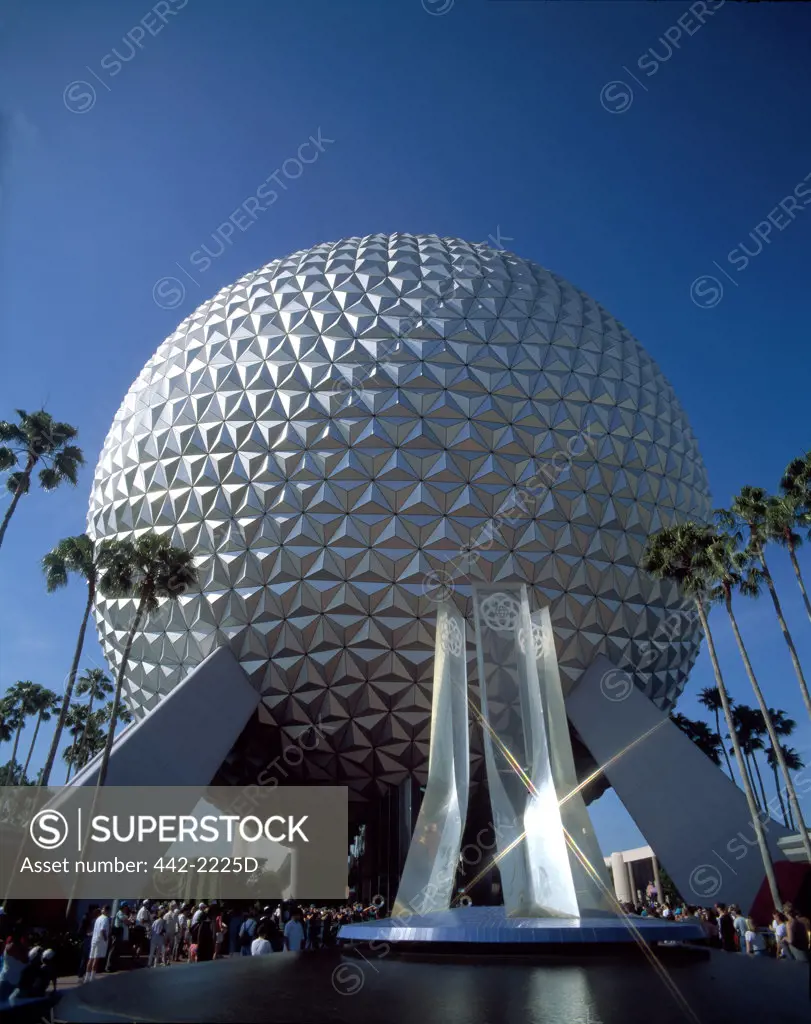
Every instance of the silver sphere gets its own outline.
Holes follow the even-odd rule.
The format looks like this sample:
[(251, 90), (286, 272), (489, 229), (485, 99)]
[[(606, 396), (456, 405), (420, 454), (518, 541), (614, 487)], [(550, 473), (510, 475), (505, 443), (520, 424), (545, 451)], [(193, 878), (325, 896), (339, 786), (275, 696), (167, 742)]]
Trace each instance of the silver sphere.
[[(449, 592), (469, 616), (471, 580), (528, 583), (533, 605), (549, 604), (564, 687), (570, 687), (599, 652), (632, 671), (637, 684), (664, 710), (676, 701), (699, 649), (698, 622), (673, 586), (652, 581), (639, 567), (648, 535), (676, 520), (709, 518), (710, 504), (705, 470), (685, 414), (659, 368), (623, 326), (580, 290), (532, 262), (481, 244), (430, 235), (393, 234), (350, 238), (294, 253), (242, 278), (196, 310), (164, 341), (132, 386), (115, 418), (96, 469), (87, 527), (94, 539), (133, 537), (152, 528), (198, 555), (201, 590), (163, 604), (135, 639), (127, 679), (127, 699), (136, 716), (152, 707), (217, 646), (228, 643), (264, 697), (260, 716), (292, 740), (320, 721), (329, 751), (312, 776), (350, 783), (357, 794), (426, 768), (436, 597)], [(115, 668), (134, 612), (134, 601), (100, 599), (95, 614), (105, 654)]]

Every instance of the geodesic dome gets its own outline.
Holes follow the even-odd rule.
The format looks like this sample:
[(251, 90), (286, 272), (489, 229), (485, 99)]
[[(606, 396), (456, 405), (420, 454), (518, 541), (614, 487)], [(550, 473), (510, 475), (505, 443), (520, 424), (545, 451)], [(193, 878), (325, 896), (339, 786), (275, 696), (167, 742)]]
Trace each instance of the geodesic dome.
[[(137, 714), (151, 707), (217, 646), (228, 643), (263, 695), (262, 716), (293, 739), (315, 721), (328, 725), (328, 754), (308, 758), (309, 771), (364, 786), (422, 768), (427, 757), (435, 596), (442, 583), (468, 615), (471, 580), (526, 582), (534, 605), (549, 604), (564, 687), (570, 687), (598, 652), (635, 671), (636, 683), (662, 708), (673, 706), (698, 652), (697, 621), (672, 585), (653, 581), (639, 567), (647, 536), (678, 519), (709, 517), (710, 507), (705, 471), (685, 414), (657, 366), (628, 331), (587, 295), (556, 275), (517, 255), (451, 238), (397, 234), (349, 238), (295, 253), (248, 274), (196, 310), (162, 343), (127, 394), (107, 437), (95, 475), (87, 528), (96, 540), (156, 530), (198, 554), (201, 590), (164, 604), (135, 639), (127, 681), (129, 704)], [(96, 618), (105, 655), (115, 667), (135, 608), (132, 600), (98, 600)]]

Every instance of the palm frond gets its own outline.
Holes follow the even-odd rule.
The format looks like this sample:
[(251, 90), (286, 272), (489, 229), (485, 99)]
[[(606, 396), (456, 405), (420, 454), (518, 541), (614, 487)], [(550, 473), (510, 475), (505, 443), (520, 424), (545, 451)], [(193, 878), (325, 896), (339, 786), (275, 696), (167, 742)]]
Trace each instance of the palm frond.
[(61, 477), (57, 470), (52, 467), (45, 467), (40, 470), (39, 475), (40, 486), (46, 491), (54, 490), (58, 486), (61, 481)]
[(128, 597), (133, 594), (139, 573), (136, 561), (136, 550), (134, 542), (129, 540), (105, 540), (99, 545), (98, 562), (102, 573), (99, 585), (99, 589), (103, 596), (114, 598)]
[(19, 489), (22, 494), (27, 494), (30, 489), (30, 474), (24, 471), (18, 471), (8, 475), (6, 482), (6, 488), (11, 493), (15, 495)]
[(786, 468), (780, 483), (781, 490), (787, 495), (797, 495), (808, 500), (811, 483), (811, 449), (803, 456), (793, 459)]
[(80, 466), (85, 464), (85, 460), (82, 449), (74, 445), (65, 445), (61, 450), (59, 454), (71, 460), (75, 463)]
[(709, 710), (713, 711), (722, 709), (722, 703), (718, 686), (705, 688), (699, 693), (698, 698), (699, 702)]
[(783, 746), (782, 749), (787, 768), (791, 771), (800, 771), (805, 767), (805, 763), (797, 751), (792, 748)]
[(64, 447), (69, 442), (78, 437), (78, 429), (70, 424), (63, 422), (58, 422), (51, 420), (50, 427), (50, 435), (52, 443), (55, 447)]
[(16, 453), (9, 446), (0, 446), (0, 472), (4, 472), (12, 468), (17, 465), (18, 457)]
[(44, 556), (41, 563), (46, 579), (46, 588), (49, 593), (66, 586), (68, 582), (69, 576), (66, 562), (53, 550)]
[(4, 420), (0, 422), (0, 441), (8, 443), (12, 443), (18, 446), (26, 446), (27, 440), (25, 434), (17, 424)]
[(59, 475), (61, 480), (66, 480), (74, 486), (77, 484), (79, 466), (83, 464), (61, 452), (53, 457), (53, 467)]

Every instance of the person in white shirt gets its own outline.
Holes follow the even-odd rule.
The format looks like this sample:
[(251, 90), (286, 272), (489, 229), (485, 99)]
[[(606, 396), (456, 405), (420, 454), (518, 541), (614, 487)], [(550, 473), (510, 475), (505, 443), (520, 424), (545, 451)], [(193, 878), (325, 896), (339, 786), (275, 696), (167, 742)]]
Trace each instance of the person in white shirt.
[(773, 916), (772, 928), (775, 938), (778, 959), (786, 959), (790, 956), (784, 947), (787, 931), (787, 921), (786, 917), (782, 912), (775, 910)]
[(747, 920), (742, 914), (740, 908), (734, 906), (730, 908), (730, 912), (733, 918), (733, 925), (738, 941), (739, 950), (742, 954), (747, 952), (746, 941), (746, 932), (748, 928), (748, 924)]
[(303, 949), (305, 936), (302, 920), (301, 910), (297, 908), (292, 917), (286, 924), (284, 930), (284, 948), (288, 951), (299, 951)]
[(165, 928), (165, 950), (164, 963), (168, 965), (174, 956), (177, 932), (178, 928), (177, 923), (177, 910), (170, 908), (164, 915), (163, 919)]
[(746, 918), (745, 947), (745, 953), (760, 956), (766, 955), (766, 944), (764, 936), (759, 933), (752, 918)]
[(149, 901), (145, 899), (138, 911), (136, 917), (136, 923), (144, 927), (148, 931), (152, 921), (152, 917), (149, 908)]
[(265, 928), (259, 928), (258, 937), (254, 939), (251, 945), (250, 952), (252, 956), (263, 955), (267, 955), (273, 952), (272, 946), (268, 938), (268, 934)]
[(192, 917), (191, 923), (191, 927), (194, 927), (202, 918), (204, 914), (207, 909), (207, 905), (203, 903), (200, 903), (194, 913)]
[(110, 906), (104, 906), (101, 913), (95, 920), (91, 940), (87, 971), (84, 978), (85, 983), (94, 980), (97, 971), (102, 968), (107, 955), (110, 936)]
[(148, 963), (148, 967), (157, 966), (162, 963), (165, 964), (165, 955), (166, 927), (164, 918), (159, 913), (152, 923), (150, 937), (150, 947)]
[(181, 909), (177, 917), (177, 931), (175, 944), (174, 959), (179, 960), (180, 956), (183, 951), (186, 941), (190, 924), (189, 917), (185, 909)]

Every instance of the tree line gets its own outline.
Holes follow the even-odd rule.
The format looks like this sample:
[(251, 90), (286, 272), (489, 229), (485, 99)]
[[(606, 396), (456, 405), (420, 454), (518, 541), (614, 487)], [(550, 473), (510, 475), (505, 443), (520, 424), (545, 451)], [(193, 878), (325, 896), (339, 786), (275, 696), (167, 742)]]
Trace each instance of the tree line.
[[(784, 824), (791, 829), (797, 828), (791, 809), (784, 801), (778, 770), (779, 766), (774, 748), (766, 742), (768, 731), (764, 717), (759, 710), (748, 705), (731, 703), (733, 722), (744, 757), (749, 781), (760, 809), (769, 812), (769, 803), (757, 754), (762, 754), (768, 767), (771, 771)], [(703, 720), (693, 720), (680, 713), (672, 712), (669, 718), (717, 765), (722, 765), (722, 754), (729, 776), (735, 780), (729, 756), (733, 751), (724, 744), (730, 738), (729, 734), (722, 735), (718, 717), (722, 707), (718, 687), (707, 687), (700, 692), (698, 700), (702, 705), (715, 713), (716, 723), (715, 731)], [(769, 708), (769, 714), (778, 737), (787, 738), (795, 731), (797, 724), (784, 710)], [(796, 749), (780, 744), (788, 771), (798, 771), (806, 766)]]
[[(37, 781), (29, 778), (28, 771), (41, 724), (50, 721), (62, 702), (55, 692), (39, 684), (26, 680), (15, 683), (0, 702), (0, 743), (11, 742), (10, 760), (0, 767), (0, 785), (17, 786), (35, 785)], [(74, 770), (78, 771), (104, 748), (106, 728), (112, 718), (113, 702), (108, 700), (99, 707), (97, 703), (113, 694), (114, 688), (105, 671), (99, 668), (88, 668), (77, 679), (74, 696), (87, 699), (73, 701), (67, 711), (65, 727), (73, 742), (62, 751), (62, 758), (67, 767), (64, 783), (68, 782)], [(24, 764), (16, 760), (22, 731), (31, 719), (36, 723)], [(122, 704), (118, 710), (118, 723), (129, 724), (133, 716)]]
[[(754, 781), (759, 772), (755, 753), (764, 736), (769, 738), (768, 756), (774, 759), (780, 799), (799, 831), (806, 857), (811, 864), (811, 844), (791, 773), (799, 760), (779, 739), (794, 727), (783, 713), (769, 709), (736, 618), (738, 598), (755, 598), (767, 590), (792, 664), (801, 695), (811, 720), (811, 696), (769, 565), (771, 544), (779, 545), (788, 553), (809, 620), (811, 607), (796, 551), (811, 534), (811, 451), (792, 461), (784, 472), (776, 495), (760, 487), (745, 485), (727, 509), (716, 509), (713, 524), (687, 522), (665, 528), (649, 539), (642, 566), (656, 579), (673, 581), (694, 604), (707, 642), (708, 651), (716, 682), (717, 698), (704, 690), (703, 704), (724, 718), (731, 747), (775, 905), (781, 905), (775, 875), (764, 832), (762, 815), (766, 813), (756, 792)], [(712, 605), (722, 605), (727, 613), (738, 650), (758, 707), (734, 706), (728, 694), (709, 621), (709, 610)], [(691, 722), (678, 723), (689, 733)], [(714, 735), (720, 740), (720, 718)], [(712, 748), (713, 736), (704, 740)]]
[[(0, 702), (0, 742), (12, 743), (9, 762), (0, 769), (0, 782), (5, 785), (32, 783), (26, 775), (41, 724), (55, 720), (46, 763), (32, 784), (48, 786), (65, 729), (73, 741), (62, 755), (68, 766), (68, 777), (102, 751), (97, 787), (105, 784), (113, 742), (119, 724), (132, 720), (122, 701), (123, 684), (134, 640), (139, 630), (164, 600), (176, 600), (199, 583), (192, 553), (171, 544), (168, 537), (144, 529), (131, 540), (105, 540), (96, 544), (86, 533), (65, 538), (41, 559), (46, 590), (51, 593), (67, 585), (72, 576), (85, 584), (87, 595), (62, 699), (51, 690), (28, 680), (15, 682)], [(6, 486), (12, 498), (0, 524), (0, 547), (21, 500), (29, 493), (35, 479), (46, 492), (65, 484), (75, 485), (85, 457), (76, 443), (79, 431), (70, 424), (55, 421), (44, 409), (33, 413), (16, 409), (17, 421), (0, 421), (0, 472), (7, 471)], [(98, 594), (108, 597), (134, 599), (135, 609), (124, 640), (114, 686), (102, 669), (88, 669), (79, 677), (87, 625)], [(16, 761), (23, 726), (33, 717), (36, 727), (24, 765)], [(74, 691), (88, 700), (74, 702)], [(99, 708), (97, 701), (108, 701)]]

